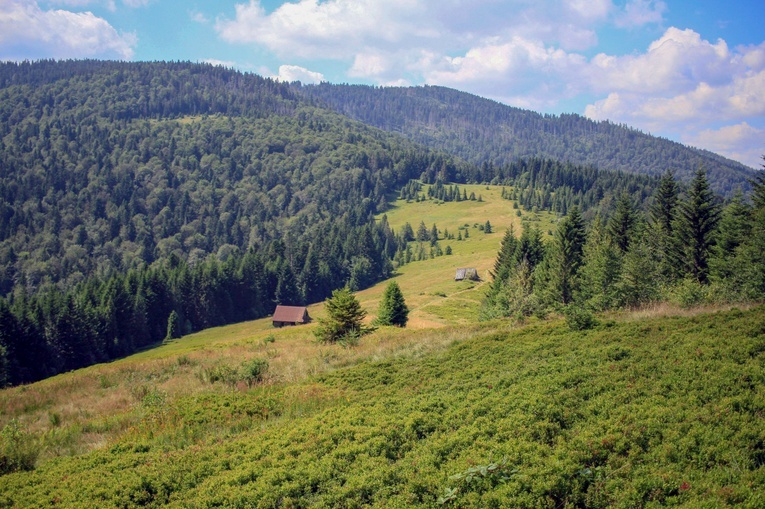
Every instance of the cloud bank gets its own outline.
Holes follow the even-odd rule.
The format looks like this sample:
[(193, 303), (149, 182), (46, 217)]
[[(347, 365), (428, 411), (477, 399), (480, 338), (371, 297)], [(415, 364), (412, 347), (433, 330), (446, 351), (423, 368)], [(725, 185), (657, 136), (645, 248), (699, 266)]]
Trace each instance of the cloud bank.
[(42, 58), (77, 58), (94, 57), (128, 59), (133, 58), (137, 37), (133, 34), (120, 33), (105, 20), (89, 12), (77, 13), (65, 10), (42, 10), (36, 1), (18, 0), (7, 0), (0, 5), (0, 59), (11, 60)]

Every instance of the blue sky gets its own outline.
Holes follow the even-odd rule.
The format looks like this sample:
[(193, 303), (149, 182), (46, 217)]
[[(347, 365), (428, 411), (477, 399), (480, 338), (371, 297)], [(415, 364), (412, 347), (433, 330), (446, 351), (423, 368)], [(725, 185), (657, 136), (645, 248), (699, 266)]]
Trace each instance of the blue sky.
[(412, 85), (427, 84), (449, 86), (508, 104), (548, 113), (579, 113), (597, 120), (606, 119), (698, 147), (712, 150), (759, 169), (765, 148), (765, 2), (761, 0), (373, 0), (248, 0), (230, 1), (192, 0), (181, 2), (165, 0), (0, 0), (0, 60), (32, 60), (42, 58), (95, 58), (137, 60), (184, 60), (212, 62), (288, 81)]

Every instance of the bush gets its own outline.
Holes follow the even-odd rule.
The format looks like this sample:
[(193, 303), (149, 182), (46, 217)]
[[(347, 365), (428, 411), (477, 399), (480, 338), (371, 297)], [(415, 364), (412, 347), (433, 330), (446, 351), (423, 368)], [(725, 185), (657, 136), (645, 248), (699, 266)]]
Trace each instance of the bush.
[(262, 381), (269, 367), (269, 362), (265, 359), (256, 358), (245, 362), (241, 366), (239, 370), (239, 379), (247, 383), (250, 387), (254, 384)]
[(597, 321), (593, 313), (584, 307), (574, 304), (572, 304), (565, 307), (563, 311), (568, 327), (573, 331), (578, 331), (590, 329), (597, 325)]
[(700, 283), (696, 280), (692, 278), (686, 278), (676, 284), (670, 291), (670, 301), (684, 308), (690, 308), (705, 303), (708, 298), (708, 290), (707, 286)]
[(218, 382), (233, 386), (239, 382), (245, 382), (249, 387), (263, 380), (269, 367), (269, 362), (265, 359), (256, 358), (243, 362), (238, 369), (222, 364), (204, 368), (198, 373), (198, 377), (204, 382), (212, 384)]
[(13, 419), (5, 426), (0, 434), (0, 475), (21, 471), (26, 471), (33, 470), (40, 451), (40, 447), (34, 437), (22, 428), (18, 420)]

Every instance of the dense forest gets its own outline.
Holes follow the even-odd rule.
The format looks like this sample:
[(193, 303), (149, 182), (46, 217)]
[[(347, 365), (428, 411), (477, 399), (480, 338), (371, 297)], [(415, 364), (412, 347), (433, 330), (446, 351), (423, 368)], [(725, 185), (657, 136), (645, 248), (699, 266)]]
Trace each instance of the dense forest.
[(719, 194), (731, 197), (740, 186), (746, 192), (752, 169), (713, 153), (692, 148), (620, 125), (607, 122), (595, 122), (577, 114), (547, 115), (508, 106), (452, 89), (434, 86), (414, 87), (375, 87), (359, 85), (337, 85), (325, 83), (319, 85), (303, 86), (295, 89), (348, 116), (388, 131), (399, 133), (417, 142), (462, 158), (477, 165), (488, 163), (500, 166), (510, 164), (519, 159), (539, 158), (570, 162), (577, 165), (656, 176), (672, 168), (679, 180), (688, 183), (700, 166), (706, 170), (712, 189)]
[(507, 231), (493, 270), (494, 279), (482, 309), (483, 318), (509, 316), (520, 319), (532, 315), (543, 315), (552, 310), (564, 313), (574, 328), (589, 328), (596, 322), (593, 313), (613, 309), (643, 306), (655, 302), (674, 301), (686, 306), (707, 303), (751, 302), (765, 300), (765, 173), (761, 173), (752, 181), (753, 189), (750, 203), (739, 193), (724, 208), (711, 190), (705, 173), (699, 169), (689, 187), (682, 192), (671, 171), (663, 176), (646, 212), (636, 208), (627, 195), (623, 195), (608, 216), (597, 214), (592, 221), (586, 222), (576, 206), (559, 223), (551, 242), (543, 245), (540, 231), (532, 227), (525, 227), (518, 238), (512, 228)]
[(374, 222), (373, 216), (386, 207), (386, 195), (412, 179), (438, 170), (450, 174), (465, 174), (461, 163), (296, 99), (288, 87), (254, 76), (205, 65), (151, 63), (47, 62), (0, 65), (0, 232), (0, 293), (7, 297), (0, 305), (0, 352), (7, 363), (5, 378), (12, 383), (25, 382), (124, 354), (163, 339), (171, 310), (176, 312), (183, 332), (269, 314), (277, 303), (317, 302), (344, 284), (360, 289), (388, 276), (398, 241), (385, 222)]
[(206, 64), (81, 61), (0, 63), (0, 383), (22, 383), (126, 354), (176, 334), (268, 315), (277, 303), (314, 303), (345, 285), (359, 290), (389, 276), (396, 265), (442, 252), (437, 242), (413, 252), (406, 232), (393, 232), (385, 221), (374, 220), (401, 191), (425, 182), (444, 200), (446, 187), (472, 182), (508, 186), (507, 197), (530, 210), (549, 210), (563, 215), (577, 207), (587, 218), (610, 213), (624, 194), (636, 209), (656, 191), (658, 179), (537, 157), (476, 164), (364, 124), (322, 107), (301, 88)]

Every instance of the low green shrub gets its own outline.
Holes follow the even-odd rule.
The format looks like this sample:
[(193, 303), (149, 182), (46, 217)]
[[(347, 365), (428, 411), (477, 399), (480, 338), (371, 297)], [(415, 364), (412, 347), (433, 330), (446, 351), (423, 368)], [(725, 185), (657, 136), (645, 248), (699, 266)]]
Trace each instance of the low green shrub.
[(0, 434), (0, 475), (21, 471), (28, 471), (34, 469), (40, 450), (40, 446), (36, 438), (24, 429), (23, 429), (18, 420), (14, 419), (4, 426)]

